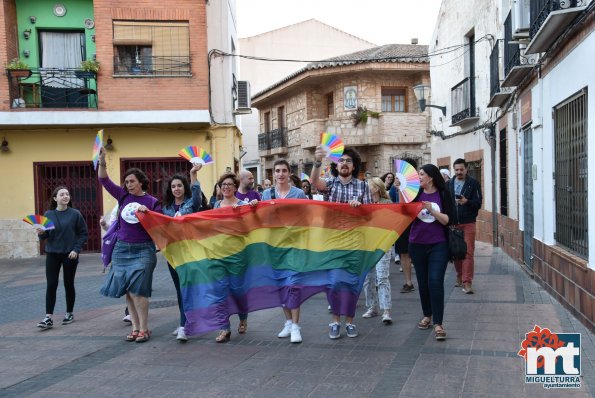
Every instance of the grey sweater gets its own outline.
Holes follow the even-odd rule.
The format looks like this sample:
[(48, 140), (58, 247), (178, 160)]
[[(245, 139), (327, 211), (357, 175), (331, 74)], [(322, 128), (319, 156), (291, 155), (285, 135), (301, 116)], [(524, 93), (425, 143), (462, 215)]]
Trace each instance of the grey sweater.
[(77, 210), (70, 207), (63, 211), (53, 210), (46, 211), (44, 215), (55, 223), (55, 229), (46, 231), (41, 235), (39, 235), (40, 240), (47, 240), (45, 250), (48, 253), (69, 253), (73, 251), (80, 254), (82, 247), (87, 240), (88, 236), (87, 226), (83, 218), (81, 213)]

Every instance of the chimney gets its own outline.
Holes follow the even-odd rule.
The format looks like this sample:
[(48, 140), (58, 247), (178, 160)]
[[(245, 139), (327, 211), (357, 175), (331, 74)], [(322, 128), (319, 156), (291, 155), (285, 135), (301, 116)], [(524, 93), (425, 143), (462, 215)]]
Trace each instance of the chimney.
[(411, 44), (413, 45), (417, 45), (418, 43), (418, 38), (412, 38), (411, 40)]

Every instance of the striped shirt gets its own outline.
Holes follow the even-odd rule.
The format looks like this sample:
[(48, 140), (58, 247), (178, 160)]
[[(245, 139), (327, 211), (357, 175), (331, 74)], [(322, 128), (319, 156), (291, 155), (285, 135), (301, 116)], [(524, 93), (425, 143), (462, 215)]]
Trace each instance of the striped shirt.
[(367, 183), (356, 178), (352, 178), (347, 184), (343, 184), (339, 178), (340, 177), (332, 177), (326, 180), (327, 192), (328, 192), (329, 202), (347, 203), (352, 200), (356, 200), (363, 204), (367, 204), (372, 203), (370, 191)]

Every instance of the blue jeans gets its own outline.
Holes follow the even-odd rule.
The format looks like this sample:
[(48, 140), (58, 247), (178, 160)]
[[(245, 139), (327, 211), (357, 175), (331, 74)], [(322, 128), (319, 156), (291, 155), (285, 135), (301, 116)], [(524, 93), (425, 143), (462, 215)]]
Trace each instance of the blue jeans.
[(183, 306), (183, 301), (181, 293), (180, 282), (179, 277), (177, 273), (173, 267), (168, 263), (168, 268), (174, 284), (176, 290), (177, 298), (180, 314), (180, 326), (185, 326), (186, 318)]
[(448, 262), (448, 246), (447, 242), (432, 244), (422, 244), (410, 243), (409, 248), (409, 253), (415, 268), (422, 308), (425, 317), (432, 317), (434, 324), (441, 325), (443, 321), (444, 303), (444, 282), (445, 274)]

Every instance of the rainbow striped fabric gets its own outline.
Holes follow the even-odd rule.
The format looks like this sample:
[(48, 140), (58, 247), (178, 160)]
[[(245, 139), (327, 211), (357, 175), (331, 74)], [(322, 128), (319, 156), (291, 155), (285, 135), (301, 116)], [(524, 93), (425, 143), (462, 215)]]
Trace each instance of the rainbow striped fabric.
[(229, 207), (173, 218), (152, 212), (140, 215), (139, 219), (169, 262), (179, 275), (185, 313), (187, 317), (186, 333), (192, 335), (220, 329), (227, 324), (230, 314), (250, 312), (284, 305), (288, 308), (296, 308), (308, 298), (320, 292), (326, 292), (334, 313), (353, 316), (366, 274), (380, 259), (421, 210), (422, 203), (376, 205), (365, 205), (354, 209), (346, 204), (286, 199), (261, 202), (255, 207), (243, 206), (234, 209)]

